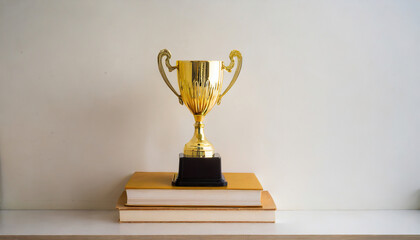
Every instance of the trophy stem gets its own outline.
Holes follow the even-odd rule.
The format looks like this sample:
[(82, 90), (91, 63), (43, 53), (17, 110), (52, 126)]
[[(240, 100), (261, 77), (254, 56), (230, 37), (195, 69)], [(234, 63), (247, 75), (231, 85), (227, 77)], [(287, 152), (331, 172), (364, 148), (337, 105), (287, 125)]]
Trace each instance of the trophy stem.
[(200, 141), (207, 141), (204, 132), (204, 126), (203, 122), (204, 120), (204, 116), (200, 115), (196, 115), (194, 116), (196, 123), (195, 121), (194, 128), (195, 126), (194, 137), (192, 138), (195, 138)]
[(202, 141), (205, 140), (204, 128), (204, 124), (201, 122), (196, 122), (194, 125), (195, 129), (194, 134), (195, 138)]
[(203, 125), (204, 116), (200, 115), (194, 115), (194, 117), (196, 121), (194, 125), (195, 131), (194, 129), (194, 134), (191, 140), (185, 145), (184, 150), (184, 155), (188, 157), (213, 157), (214, 153), (214, 149), (212, 145), (206, 138), (204, 132), (204, 123)]

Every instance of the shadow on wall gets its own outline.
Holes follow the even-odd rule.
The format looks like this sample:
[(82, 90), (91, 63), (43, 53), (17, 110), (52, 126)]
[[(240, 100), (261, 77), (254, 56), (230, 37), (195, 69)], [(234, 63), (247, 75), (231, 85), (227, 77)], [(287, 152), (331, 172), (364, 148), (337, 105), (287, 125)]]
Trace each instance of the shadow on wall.
[[(63, 169), (64, 164), (67, 168), (69, 175), (64, 184), (64, 188), (70, 188), (73, 192), (68, 196), (76, 203), (66, 206), (60, 205), (56, 208), (113, 209), (127, 181), (134, 171), (147, 168), (147, 153), (148, 141), (153, 133), (150, 126), (153, 122), (153, 116), (148, 108), (148, 99), (153, 99), (153, 91), (143, 91), (135, 92), (141, 89), (148, 89), (137, 86), (133, 88), (117, 86), (111, 93), (104, 94), (100, 91), (93, 90), (93, 84), (90, 90), (96, 96), (92, 99), (87, 96), (76, 104), (69, 99), (62, 105), (71, 107), (63, 110), (62, 115), (55, 114), (58, 118), (53, 121), (65, 123), (58, 127), (64, 130), (64, 135), (58, 138), (69, 140), (66, 144), (53, 144), (59, 149), (50, 157), (54, 159), (61, 155), (65, 160), (61, 161), (63, 165), (58, 166)], [(107, 81), (111, 84), (121, 84), (117, 78)], [(72, 151), (63, 151), (64, 145), (72, 146)], [(71, 182), (71, 178), (77, 173), (77, 180)], [(73, 131), (64, 129), (69, 127), (73, 128)], [(109, 92), (113, 87), (107, 86)], [(82, 183), (89, 183), (83, 187)]]
[(106, 194), (112, 197), (109, 199), (115, 199), (115, 203), (113, 205), (114, 208), (118, 200), (125, 188), (125, 186), (128, 181), (132, 175), (131, 173), (129, 174), (128, 174), (118, 182), (115, 186), (109, 187), (109, 194)]
[[(19, 187), (28, 190), (7, 193), (7, 199), (22, 199), (12, 208), (43, 209), (114, 209), (118, 198), (123, 190), (126, 182), (134, 171), (147, 168), (147, 152), (148, 142), (153, 134), (153, 114), (148, 106), (148, 99), (153, 99), (154, 91), (145, 91), (144, 82), (131, 80), (121, 81), (124, 76), (113, 76), (101, 85), (96, 82), (89, 82), (86, 78), (84, 87), (75, 92), (70, 92), (66, 90), (67, 81), (61, 81), (62, 86), (58, 84), (53, 87), (62, 95), (45, 95), (52, 100), (47, 104), (39, 103), (33, 104), (43, 121), (31, 121), (32, 116), (24, 120), (30, 131), (25, 132), (21, 131), (16, 143), (21, 147), (27, 149), (27, 154), (38, 157), (28, 158), (22, 155), (22, 167), (18, 170), (24, 174), (29, 173), (23, 183), (21, 180)], [(18, 178), (16, 174), (11, 174), (7, 177)], [(49, 195), (51, 189), (55, 189), (55, 194)], [(2, 207), (11, 208), (3, 203)], [(13, 178), (6, 182), (15, 182)], [(16, 159), (6, 159), (11, 162)], [(36, 166), (35, 170), (29, 166)], [(1, 169), (7, 171), (10, 169)]]
[(3, 190), (2, 192), (3, 186), (2, 170), (1, 165), (2, 167), (2, 162), (1, 151), (0, 154), (0, 210), (3, 209)]
[(414, 209), (419, 210), (420, 210), (420, 189), (418, 189), (415, 193), (416, 205)]

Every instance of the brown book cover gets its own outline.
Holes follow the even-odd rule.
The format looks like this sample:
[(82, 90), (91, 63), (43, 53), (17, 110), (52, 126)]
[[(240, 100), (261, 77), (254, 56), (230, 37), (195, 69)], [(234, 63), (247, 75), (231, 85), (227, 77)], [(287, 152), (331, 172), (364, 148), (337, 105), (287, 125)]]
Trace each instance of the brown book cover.
[(223, 173), (228, 184), (227, 186), (223, 187), (194, 187), (172, 186), (172, 180), (175, 174), (174, 172), (135, 172), (129, 180), (124, 189), (175, 189), (198, 190), (204, 190), (202, 189), (211, 190), (211, 189), (218, 190), (263, 190), (261, 185), (254, 173)]

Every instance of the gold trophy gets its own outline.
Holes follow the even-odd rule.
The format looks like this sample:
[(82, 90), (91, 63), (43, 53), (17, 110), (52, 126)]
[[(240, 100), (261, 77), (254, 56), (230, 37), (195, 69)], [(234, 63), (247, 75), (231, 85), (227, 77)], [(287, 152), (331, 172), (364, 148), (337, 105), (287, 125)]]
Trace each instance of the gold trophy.
[[(229, 56), (231, 63), (226, 67), (222, 61), (176, 61), (176, 67), (170, 64), (171, 53), (166, 49), (159, 51), (158, 58), (158, 64), (159, 70), (165, 82), (170, 89), (178, 98), (180, 105), (185, 104), (194, 116), (195, 122), (194, 126), (195, 130), (192, 139), (184, 146), (184, 152), (180, 154), (179, 172), (174, 178), (173, 184), (177, 186), (226, 186), (227, 184), (221, 171), (221, 158), (219, 154), (215, 153), (213, 145), (205, 138), (203, 120), (206, 115), (213, 107), (216, 103), (220, 104), (223, 97), (230, 89), (237, 79), (242, 65), (242, 57), (240, 52), (236, 50), (231, 51)], [(170, 73), (177, 68), (179, 91), (179, 95), (169, 81), (164, 70), (162, 62), (163, 57), (165, 57), (165, 63)], [(234, 57), (238, 60), (237, 66), (232, 80), (224, 92), (222, 94), (223, 70), (231, 72), (235, 64)]]

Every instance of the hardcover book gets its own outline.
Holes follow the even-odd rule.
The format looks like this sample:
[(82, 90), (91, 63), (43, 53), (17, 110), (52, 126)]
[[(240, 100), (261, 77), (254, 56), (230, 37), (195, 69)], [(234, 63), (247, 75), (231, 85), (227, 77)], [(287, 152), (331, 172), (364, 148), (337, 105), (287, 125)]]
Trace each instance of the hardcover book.
[(265, 223), (270, 223), (275, 222), (275, 214), (276, 206), (271, 196), (267, 191), (263, 191), (261, 201), (263, 206), (257, 207), (224, 207), (218, 206), (208, 207), (200, 206), (202, 207), (158, 206), (140, 206), (134, 207), (125, 205), (127, 199), (125, 193), (122, 194), (118, 202), (116, 207), (119, 211), (120, 217), (120, 222), (139, 222), (143, 223), (150, 222), (230, 222)]
[(251, 173), (223, 173), (229, 184), (224, 187), (192, 187), (174, 186), (170, 183), (176, 175), (172, 172), (135, 172), (126, 185), (127, 199), (126, 205), (129, 206), (261, 206), (261, 193), (263, 189), (255, 174)]

